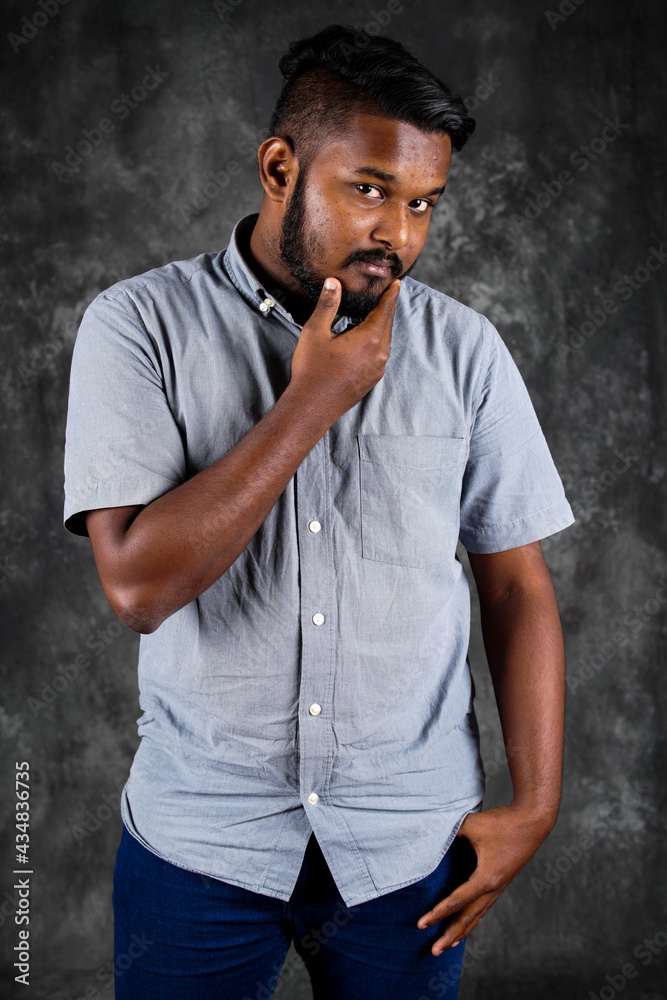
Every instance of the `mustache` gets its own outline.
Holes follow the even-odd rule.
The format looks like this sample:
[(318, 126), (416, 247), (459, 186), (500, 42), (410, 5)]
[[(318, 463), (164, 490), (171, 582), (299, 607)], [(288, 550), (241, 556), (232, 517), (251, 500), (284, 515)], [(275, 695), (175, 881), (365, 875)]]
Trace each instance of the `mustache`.
[(387, 254), (380, 250), (374, 251), (358, 251), (351, 255), (348, 261), (348, 265), (360, 261), (365, 261), (390, 268), (394, 276), (398, 276), (402, 270), (402, 263), (398, 257), (394, 254)]

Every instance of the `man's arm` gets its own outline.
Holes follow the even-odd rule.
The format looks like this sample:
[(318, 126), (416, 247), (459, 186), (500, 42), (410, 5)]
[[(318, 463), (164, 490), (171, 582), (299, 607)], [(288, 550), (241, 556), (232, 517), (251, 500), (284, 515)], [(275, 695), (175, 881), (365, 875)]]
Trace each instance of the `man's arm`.
[(238, 558), (266, 518), (304, 458), (337, 419), (364, 396), (382, 378), (390, 351), (392, 322), (400, 281), (390, 284), (363, 323), (337, 337), (330, 330), (340, 302), (341, 285), (336, 279), (333, 291), (324, 290), (310, 320), (303, 327), (291, 362), (291, 380), (284, 393), (251, 431), (214, 464), (148, 504), (88, 510), (85, 520), (102, 586), (115, 613), (129, 627), (141, 633), (152, 633), (165, 619), (207, 590)]
[(465, 938), (544, 841), (556, 821), (560, 799), (564, 727), (565, 679), (565, 653), (560, 618), (552, 581), (542, 553), (539, 541), (497, 553), (468, 555), (479, 594), (483, 637), (499, 713), (513, 787), (513, 798), (509, 805), (467, 814), (456, 835), (469, 839), (477, 856), (477, 865), (471, 877), (418, 921), (420, 927), (430, 926), (454, 914), (446, 932), (432, 945), (434, 955)]

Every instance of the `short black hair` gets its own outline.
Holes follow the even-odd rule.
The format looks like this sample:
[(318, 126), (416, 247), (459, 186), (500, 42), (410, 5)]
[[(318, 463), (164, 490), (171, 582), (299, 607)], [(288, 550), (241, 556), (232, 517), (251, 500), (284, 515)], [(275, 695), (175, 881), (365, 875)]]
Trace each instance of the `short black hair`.
[(449, 134), (454, 150), (460, 150), (474, 132), (476, 122), (469, 114), (463, 101), (398, 42), (386, 36), (363, 36), (364, 45), (360, 44), (360, 31), (355, 26), (332, 24), (314, 35), (293, 41), (278, 63), (284, 79), (265, 137), (279, 136), (288, 142), (299, 161), (300, 169), (306, 170), (323, 141), (349, 133), (352, 116), (364, 114), (398, 120), (411, 124), (425, 132)]

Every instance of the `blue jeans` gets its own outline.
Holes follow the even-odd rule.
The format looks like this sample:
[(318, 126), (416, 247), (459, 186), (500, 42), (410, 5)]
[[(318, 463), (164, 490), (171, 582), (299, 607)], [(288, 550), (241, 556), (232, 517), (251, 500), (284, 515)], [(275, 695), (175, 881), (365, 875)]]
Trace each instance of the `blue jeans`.
[(277, 997), (288, 1000), (290, 989), (281, 987), (293, 977), (297, 963), (282, 969), (291, 941), (310, 978), (315, 1000), (456, 1000), (466, 940), (435, 957), (429, 949), (447, 926), (447, 920), (425, 929), (417, 928), (417, 919), (472, 874), (475, 854), (466, 838), (456, 838), (435, 871), (422, 880), (350, 908), (343, 903), (314, 834), (310, 838), (292, 897), (286, 902), (175, 866), (149, 851), (124, 827), (116, 858), (113, 897), (115, 927), (114, 958), (115, 1000), (270, 1000), (280, 974)]

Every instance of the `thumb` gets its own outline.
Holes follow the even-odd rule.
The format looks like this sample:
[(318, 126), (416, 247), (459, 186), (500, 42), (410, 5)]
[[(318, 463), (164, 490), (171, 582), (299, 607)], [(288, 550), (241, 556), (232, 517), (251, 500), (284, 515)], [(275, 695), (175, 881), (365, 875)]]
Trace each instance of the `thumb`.
[(329, 276), (324, 283), (315, 309), (315, 313), (321, 313), (331, 320), (337, 311), (340, 302), (341, 294), (341, 285), (339, 280)]

